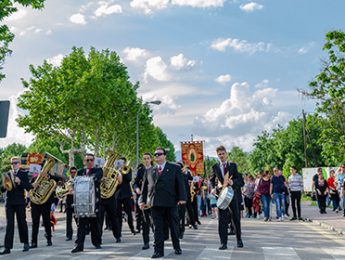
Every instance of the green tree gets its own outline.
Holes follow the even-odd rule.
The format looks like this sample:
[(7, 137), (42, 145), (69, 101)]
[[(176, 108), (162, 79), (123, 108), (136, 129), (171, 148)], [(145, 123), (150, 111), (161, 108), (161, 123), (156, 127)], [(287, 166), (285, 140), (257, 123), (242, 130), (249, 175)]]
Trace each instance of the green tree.
[(14, 156), (20, 156), (25, 152), (27, 151), (27, 147), (21, 144), (15, 143), (12, 144), (0, 150), (0, 173), (4, 172), (9, 170), (11, 166), (10, 165), (10, 158)]
[(249, 158), (249, 154), (248, 153), (243, 151), (244, 150), (239, 147), (235, 146), (228, 152), (228, 158), (232, 161), (236, 163), (238, 168), (238, 171), (244, 174), (251, 173)]
[(157, 138), (158, 139), (156, 144), (154, 148), (158, 147), (162, 147), (166, 149), (167, 151), (167, 160), (170, 161), (175, 162), (176, 160), (175, 154), (175, 150), (174, 146), (169, 140), (166, 135), (159, 127), (155, 127), (155, 130)]
[(326, 119), (323, 123), (323, 127), (319, 142), (322, 146), (322, 154), (328, 164), (333, 165), (339, 164), (345, 160), (345, 84), (345, 33), (337, 30), (335, 31), (331, 31), (326, 34), (326, 42), (323, 47), (323, 51), (327, 51), (328, 59), (322, 62), (322, 70), (309, 85), (310, 91), (302, 91), (305, 95), (316, 100), (316, 111), (318, 114)]
[[(0, 22), (2, 22), (5, 18), (18, 11), (14, 4), (19, 4), (23, 6), (30, 6), (35, 9), (40, 9), (44, 7), (45, 0), (0, 0)], [(0, 27), (0, 81), (6, 76), (2, 72), (6, 56), (10, 55), (12, 52), (10, 48), (9, 49), (9, 44), (14, 40), (14, 34), (10, 30), (6, 24), (2, 24)]]

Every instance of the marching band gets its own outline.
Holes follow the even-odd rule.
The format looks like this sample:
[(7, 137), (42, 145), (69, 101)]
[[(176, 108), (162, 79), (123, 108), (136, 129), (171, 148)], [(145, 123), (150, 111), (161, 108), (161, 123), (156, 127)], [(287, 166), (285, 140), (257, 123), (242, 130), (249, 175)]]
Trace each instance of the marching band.
[[(150, 230), (152, 229), (154, 239), (153, 243), (154, 251), (152, 258), (164, 257), (164, 241), (168, 238), (170, 233), (175, 254), (180, 255), (182, 251), (180, 241), (183, 237), (186, 224), (194, 229), (198, 229), (200, 211), (199, 198), (203, 199), (208, 188), (195, 179), (188, 168), (183, 162), (171, 163), (166, 160), (166, 150), (158, 146), (153, 156), (147, 152), (143, 154), (143, 163), (138, 166), (132, 187), (132, 171), (126, 158), (110, 151), (102, 168), (95, 167), (95, 156), (88, 152), (84, 157), (84, 168), (79, 170), (75, 167), (69, 167), (69, 176), (62, 185), (57, 186), (61, 177), (50, 173), (56, 170), (56, 164), (62, 164), (59, 160), (48, 154), (40, 174), (30, 181), (28, 172), (21, 168), (21, 157), (11, 157), (11, 172), (2, 175), (2, 185), (1, 190), (6, 193), (6, 214), (7, 222), (4, 249), (0, 254), (9, 254), (13, 248), (14, 226), (14, 215), (17, 217), (20, 240), (24, 245), (23, 251), (38, 247), (38, 233), (41, 214), (48, 246), (53, 246), (50, 218), (52, 200), (55, 196), (59, 199), (65, 200), (66, 226), (66, 241), (71, 241), (73, 237), (73, 217), (77, 226), (77, 235), (72, 253), (83, 252), (85, 237), (90, 231), (92, 244), (98, 249), (102, 248), (102, 234), (104, 219), (108, 219), (107, 226), (112, 232), (116, 243), (120, 243), (123, 218), (125, 211), (129, 228), (133, 235), (142, 231), (143, 243), (142, 250), (150, 249)], [(243, 179), (237, 171), (236, 164), (227, 162), (226, 150), (223, 146), (217, 149), (220, 163), (214, 165), (210, 180), (212, 191), (217, 196), (223, 192), (224, 187), (234, 188), (233, 198), (228, 198), (231, 202), (226, 200), (221, 203), (228, 203), (224, 209), (219, 209), (219, 233), (221, 244), (220, 251), (227, 248), (227, 232), (230, 221), (234, 224), (238, 247), (243, 247), (241, 236), (240, 214), (237, 190), (243, 186)], [(32, 237), (30, 247), (28, 239), (28, 228), (26, 220), (26, 210), (25, 191), (30, 193), (32, 225)], [(136, 229), (135, 231), (131, 208), (136, 205)]]

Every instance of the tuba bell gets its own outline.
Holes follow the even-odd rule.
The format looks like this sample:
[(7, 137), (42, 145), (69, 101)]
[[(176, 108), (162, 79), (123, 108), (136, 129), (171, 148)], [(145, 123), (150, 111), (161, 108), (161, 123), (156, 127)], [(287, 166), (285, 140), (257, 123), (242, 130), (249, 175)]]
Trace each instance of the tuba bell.
[(62, 199), (69, 194), (70, 190), (73, 189), (73, 184), (74, 184), (73, 180), (70, 180), (66, 182), (61, 186), (58, 186), (55, 193), (57, 198)]
[(36, 188), (31, 189), (29, 193), (30, 197), (30, 200), (36, 204), (41, 205), (45, 203), (49, 198), (55, 189), (57, 185), (56, 181), (51, 179), (50, 181), (48, 178), (48, 172), (52, 170), (56, 163), (61, 164), (62, 164), (62, 162), (53, 156), (47, 153), (46, 152), (47, 158), (45, 162), (39, 175), (35, 181), (36, 186), (34, 187)]
[(4, 188), (8, 191), (11, 191), (12, 190), (14, 185), (12, 181), (11, 174), (11, 172), (6, 172), (8, 173), (3, 173), (2, 176), (2, 184)]
[(118, 173), (119, 175), (118, 171), (115, 170), (114, 165), (115, 161), (118, 157), (118, 156), (114, 151), (110, 151), (109, 150), (107, 159), (103, 167), (103, 177), (101, 180), (100, 186), (101, 192), (101, 198), (106, 199), (111, 197), (115, 192), (117, 185)]

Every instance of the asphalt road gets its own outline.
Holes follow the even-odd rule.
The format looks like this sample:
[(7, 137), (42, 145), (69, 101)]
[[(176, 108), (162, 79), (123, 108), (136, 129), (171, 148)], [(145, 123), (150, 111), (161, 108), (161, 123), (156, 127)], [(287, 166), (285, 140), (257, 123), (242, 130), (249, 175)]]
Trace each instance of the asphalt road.
[[(184, 238), (181, 243), (183, 254), (178, 256), (174, 254), (170, 240), (166, 243), (165, 252), (165, 259), (233, 259), (272, 260), (325, 259), (345, 259), (345, 237), (334, 232), (327, 230), (309, 222), (292, 222), (288, 221), (280, 222), (263, 222), (262, 220), (246, 219), (242, 221), (242, 225), (244, 248), (239, 249), (235, 247), (236, 241), (234, 236), (229, 236), (228, 250), (222, 251), (218, 250), (219, 244), (219, 240), (217, 232), (217, 221), (209, 218), (202, 218), (202, 224), (198, 230), (187, 229)], [(74, 243), (65, 241), (65, 222), (61, 220), (58, 224), (54, 234), (52, 247), (47, 247), (43, 229), (40, 229), (39, 238), (39, 247), (24, 253), (22, 251), (22, 245), (18, 241), (18, 232), (15, 233), (15, 246), (10, 255), (4, 256), (0, 258), (5, 259), (27, 260), (50, 259), (128, 259), (137, 260), (150, 258), (153, 252), (152, 245), (149, 250), (142, 250), (142, 238), (140, 233), (134, 236), (129, 232), (128, 225), (124, 222), (124, 229), (122, 243), (116, 245), (110, 231), (104, 231), (103, 236), (103, 249), (96, 250), (91, 244), (89, 235), (86, 239), (84, 252), (75, 254), (70, 253)], [(4, 233), (3, 229), (0, 234), (0, 238), (3, 242)]]

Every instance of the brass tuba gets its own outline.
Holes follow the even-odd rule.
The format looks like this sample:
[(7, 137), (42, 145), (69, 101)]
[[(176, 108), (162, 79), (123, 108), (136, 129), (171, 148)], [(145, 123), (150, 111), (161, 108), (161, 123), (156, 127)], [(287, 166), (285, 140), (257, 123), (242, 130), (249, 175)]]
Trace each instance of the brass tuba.
[(103, 177), (101, 180), (100, 186), (101, 192), (101, 198), (106, 199), (111, 197), (115, 192), (117, 186), (117, 182), (119, 171), (115, 170), (114, 165), (115, 161), (118, 157), (118, 156), (115, 152), (111, 151), (108, 152), (108, 157), (103, 167)]
[(57, 184), (55, 180), (49, 180), (48, 177), (48, 173), (55, 165), (58, 160), (59, 163), (59, 160), (51, 155), (47, 153), (47, 158), (39, 175), (35, 181), (36, 187), (30, 190), (29, 194), (30, 196), (30, 200), (34, 203), (40, 205), (44, 204), (49, 198), (54, 190), (55, 190)]
[(9, 173), (3, 173), (2, 176), (2, 184), (3, 186), (7, 191), (11, 191), (12, 190), (14, 185), (12, 181), (11, 174), (11, 172), (7, 172)]
[(56, 193), (55, 193), (57, 198), (62, 199), (67, 195), (68, 195), (71, 189), (73, 189), (73, 184), (74, 184), (73, 180), (70, 180), (66, 182), (62, 185), (64, 186), (58, 186), (56, 189)]

